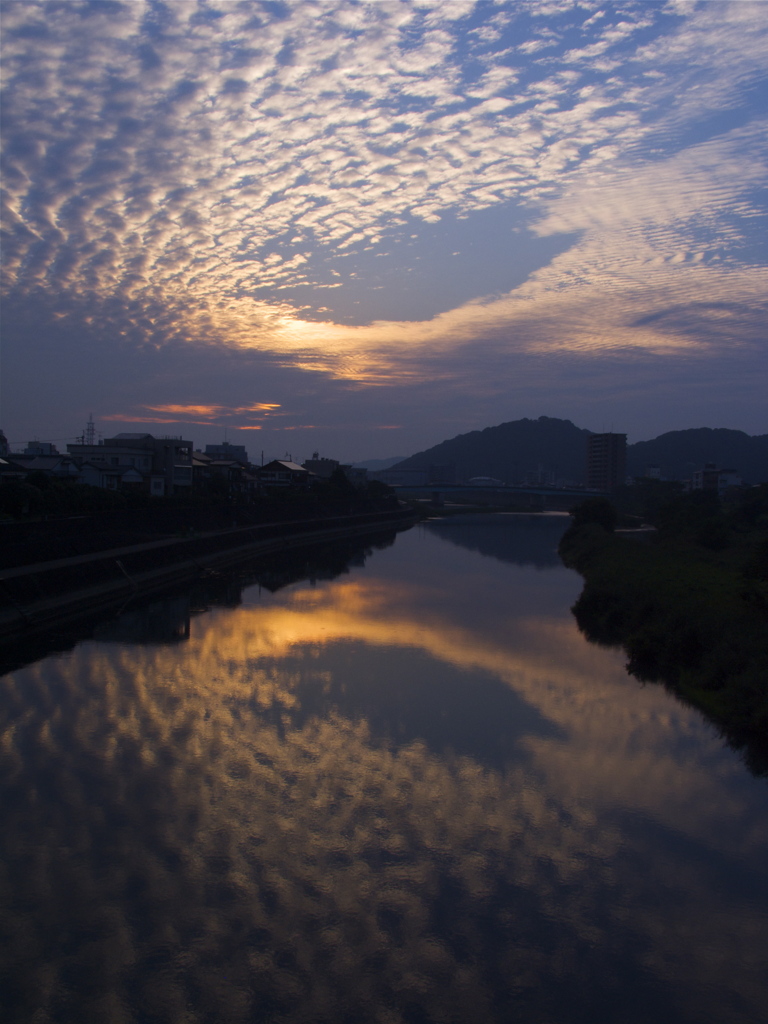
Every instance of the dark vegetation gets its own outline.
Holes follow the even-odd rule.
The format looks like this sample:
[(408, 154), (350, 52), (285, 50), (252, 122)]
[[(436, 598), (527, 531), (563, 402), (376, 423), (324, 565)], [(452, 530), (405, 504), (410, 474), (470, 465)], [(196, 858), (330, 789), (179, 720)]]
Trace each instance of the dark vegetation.
[(398, 468), (419, 469), (428, 470), (431, 465), (454, 465), (458, 481), (484, 475), (497, 478), (509, 483), (521, 481), (530, 473), (536, 473), (541, 468), (576, 481), (583, 481), (585, 475), (587, 442), (590, 431), (576, 427), (571, 421), (543, 416), (535, 420), (526, 418), (458, 436), (412, 456), (397, 464)]
[(277, 489), (250, 495), (230, 496), (225, 493), (202, 493), (156, 498), (140, 492), (114, 492), (68, 481), (58, 481), (42, 474), (31, 474), (27, 482), (7, 481), (0, 484), (0, 569), (80, 555), (162, 539), (274, 522), (278, 523), (393, 510), (399, 505), (392, 489), (375, 480), (360, 490), (352, 486), (342, 472), (309, 490)]
[[(591, 431), (577, 427), (571, 421), (543, 416), (536, 419), (521, 419), (457, 436), (397, 463), (398, 468), (427, 469), (432, 465), (454, 465), (458, 481), (485, 474), (511, 483), (524, 481), (528, 474), (537, 474), (540, 469), (554, 473), (556, 478), (585, 483), (587, 439)], [(695, 428), (665, 433), (652, 440), (627, 445), (627, 471), (630, 476), (642, 476), (649, 465), (659, 466), (663, 477), (670, 479), (687, 479), (697, 469), (710, 462), (735, 470), (750, 484), (768, 480), (768, 435), (751, 436), (739, 430)]]
[(591, 641), (607, 645), (621, 645), (628, 654), (628, 671), (640, 680), (664, 683), (669, 689), (704, 712), (734, 747), (742, 749), (749, 767), (757, 774), (768, 774), (768, 483), (721, 501), (714, 492), (695, 492), (661, 500), (660, 488), (648, 487), (635, 500), (648, 505), (647, 519), (657, 527), (657, 534), (647, 542), (612, 532), (622, 513), (605, 499), (591, 499), (574, 510), (574, 522), (561, 540), (560, 552), (564, 562), (585, 576), (585, 586), (573, 610), (580, 628)]
[(658, 465), (664, 477), (671, 479), (690, 479), (693, 470), (700, 469), (704, 464), (712, 462), (723, 468), (730, 468), (739, 472), (743, 479), (752, 483), (758, 483), (768, 479), (768, 435), (751, 436), (741, 431), (722, 428), (695, 428), (668, 432), (654, 439), (629, 445), (627, 449), (627, 471), (630, 476), (642, 476), (649, 465)]

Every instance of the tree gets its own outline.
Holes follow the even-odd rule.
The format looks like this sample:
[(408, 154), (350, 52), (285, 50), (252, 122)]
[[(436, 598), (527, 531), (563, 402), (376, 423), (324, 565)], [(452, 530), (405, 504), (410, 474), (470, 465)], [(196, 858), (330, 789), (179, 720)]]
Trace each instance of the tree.
[(595, 523), (601, 526), (608, 532), (614, 532), (618, 517), (617, 511), (608, 499), (601, 497), (594, 497), (586, 500), (568, 511), (573, 518), (573, 526), (577, 527), (589, 523)]

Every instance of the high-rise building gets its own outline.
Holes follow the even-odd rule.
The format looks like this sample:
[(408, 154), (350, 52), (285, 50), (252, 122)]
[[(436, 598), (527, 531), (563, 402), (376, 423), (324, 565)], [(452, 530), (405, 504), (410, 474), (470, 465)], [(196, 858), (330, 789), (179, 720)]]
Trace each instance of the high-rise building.
[(610, 491), (624, 483), (626, 471), (626, 434), (610, 433), (591, 434), (588, 439), (587, 470), (587, 488), (602, 491)]

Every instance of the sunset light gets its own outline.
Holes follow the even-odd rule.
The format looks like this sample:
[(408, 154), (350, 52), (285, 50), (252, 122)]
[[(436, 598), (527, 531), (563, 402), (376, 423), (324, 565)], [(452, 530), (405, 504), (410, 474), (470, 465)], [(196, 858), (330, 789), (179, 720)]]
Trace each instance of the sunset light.
[[(157, 423), (164, 412), (199, 427), (220, 422), (215, 409), (235, 409), (230, 425), (278, 431), (312, 421), (335, 443), (352, 428), (347, 458), (388, 453), (360, 417), (364, 408), (377, 420), (397, 403), (414, 450), (449, 433), (521, 415), (559, 412), (595, 428), (590, 416), (617, 418), (638, 435), (703, 423), (758, 430), (756, 377), (765, 360), (765, 107), (759, 90), (766, 66), (768, 19), (763, 3), (475, 3), (470, 0), (264, 4), (247, 0), (54, 4), (12, 0), (3, 4), (5, 381), (3, 421), (19, 433), (60, 433), (62, 416)], [(249, 422), (247, 391), (273, 394), (285, 416), (269, 425)], [(651, 386), (660, 419), (651, 425), (643, 397)], [(69, 377), (66, 414), (52, 381)], [(40, 360), (49, 370), (31, 382), (30, 367)]]

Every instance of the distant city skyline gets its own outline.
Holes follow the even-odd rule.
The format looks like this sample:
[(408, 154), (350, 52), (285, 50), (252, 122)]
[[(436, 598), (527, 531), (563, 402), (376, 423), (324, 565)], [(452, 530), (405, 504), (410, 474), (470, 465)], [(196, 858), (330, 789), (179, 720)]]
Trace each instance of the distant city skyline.
[(319, 452), (346, 462), (411, 454), (459, 434), (525, 417), (562, 417), (594, 432), (619, 431), (632, 443), (672, 430), (706, 426), (766, 433), (768, 287), (766, 211), (768, 96), (768, 5), (757, 2), (491, 2), (412, 0), (391, 3), (152, 0), (91, 4), (4, 0), (2, 17), (4, 193), (0, 427), (15, 448), (36, 437), (63, 445), (82, 433), (90, 412), (104, 436), (135, 430), (185, 436), (201, 449), (226, 439), (255, 453)]
[[(155, 423), (126, 425), (108, 423), (103, 430), (94, 422), (94, 443), (131, 431), (145, 432), (159, 438), (166, 437), (181, 438), (192, 441), (197, 452), (228, 446), (246, 449), (251, 463), (259, 463), (263, 451), (265, 461), (285, 458), (289, 455), (301, 462), (312, 457), (319, 450), (316, 444), (291, 445), (290, 437), (284, 438), (286, 450), (281, 449), (279, 435), (272, 435), (267, 431), (253, 435), (242, 434), (237, 441), (233, 439), (232, 428), (227, 428), (227, 434), (215, 435), (216, 428), (206, 427), (204, 431), (206, 440), (200, 440), (194, 424), (172, 432)], [(500, 423), (487, 423), (440, 437), (420, 447), (412, 447), (395, 455), (346, 458), (339, 456), (327, 447), (322, 448), (321, 457), (337, 458), (343, 462), (390, 462), (393, 458), (406, 459), (419, 451), (464, 434), (498, 426)], [(86, 436), (82, 428), (78, 433), (70, 436), (41, 437), (39, 432), (22, 439), (12, 439), (4, 432), (10, 450), (19, 453), (27, 446), (53, 444), (63, 455), (68, 444), (79, 442)], [(654, 440), (668, 431), (651, 432), (645, 437), (628, 438), (628, 443)], [(696, 429), (702, 424), (673, 427), (672, 431)], [(607, 432), (586, 427), (582, 423), (574, 422), (575, 426), (590, 430), (594, 435)], [(768, 429), (753, 432), (742, 431), (750, 436), (767, 436)], [(534, 420), (540, 418), (534, 415), (515, 419), (528, 418)], [(291, 447), (302, 454), (294, 456)], [(725, 426), (728, 431), (742, 429)], [(270, 444), (265, 447), (265, 440), (269, 436)], [(178, 423), (179, 428), (184, 426), (183, 422)], [(556, 419), (569, 417), (551, 417)]]

